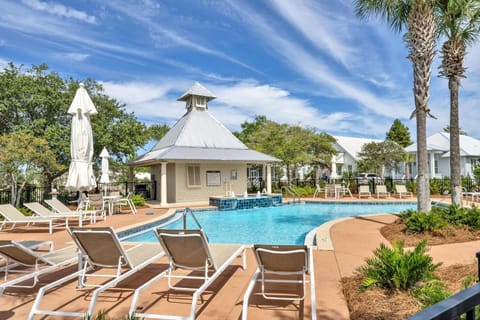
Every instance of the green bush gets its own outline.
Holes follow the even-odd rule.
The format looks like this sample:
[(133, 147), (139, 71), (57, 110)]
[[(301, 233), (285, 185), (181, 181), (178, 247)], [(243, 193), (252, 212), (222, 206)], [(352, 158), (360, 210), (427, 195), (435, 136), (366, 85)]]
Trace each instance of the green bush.
[(434, 264), (432, 257), (426, 254), (426, 240), (419, 243), (413, 251), (404, 251), (404, 241), (394, 241), (391, 249), (382, 243), (379, 248), (374, 250), (374, 257), (366, 259), (366, 264), (356, 270), (365, 276), (362, 282), (362, 288), (365, 289), (372, 287), (380, 287), (390, 289), (400, 289), (404, 290), (412, 288), (417, 282), (421, 281), (425, 282), (436, 279), (433, 273), (442, 263)]
[(420, 286), (412, 290), (412, 294), (420, 303), (423, 309), (430, 306), (449, 297), (452, 294), (446, 290), (443, 283), (437, 280), (434, 280), (427, 282)]
[(480, 228), (480, 211), (477, 207), (473, 206), (470, 208), (461, 207), (457, 204), (453, 204), (441, 210), (443, 219), (454, 225), (461, 225), (476, 229)]
[(133, 194), (131, 199), (134, 205), (137, 206), (141, 206), (145, 204), (145, 200), (141, 195)]
[(428, 213), (422, 212), (417, 212), (415, 211), (407, 218), (405, 222), (407, 230), (415, 232), (423, 232), (427, 231), (432, 232), (432, 231), (444, 228), (446, 224), (441, 215), (433, 212)]

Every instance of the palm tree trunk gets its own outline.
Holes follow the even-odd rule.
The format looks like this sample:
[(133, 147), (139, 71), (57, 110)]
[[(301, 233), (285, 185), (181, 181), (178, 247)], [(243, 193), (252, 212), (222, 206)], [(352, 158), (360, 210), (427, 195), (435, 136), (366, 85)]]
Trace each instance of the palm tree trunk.
[(462, 189), (461, 182), (460, 159), (459, 115), (458, 96), (459, 79), (456, 75), (449, 78), (450, 102), (450, 164), (451, 186), (451, 199), (452, 203), (460, 205), (462, 204)]
[(418, 211), (429, 212), (431, 208), (428, 166), (428, 160), (426, 136), (426, 117), (429, 110), (428, 106), (430, 78), (431, 74), (431, 66), (435, 52), (435, 24), (433, 10), (429, 1), (414, 1), (414, 7), (410, 10), (408, 18), (408, 31), (406, 36), (406, 40), (409, 48), (409, 54), (408, 58), (412, 61), (413, 67), (414, 93), (417, 127), (417, 163), (418, 175), (417, 186), (418, 198), (417, 205)]

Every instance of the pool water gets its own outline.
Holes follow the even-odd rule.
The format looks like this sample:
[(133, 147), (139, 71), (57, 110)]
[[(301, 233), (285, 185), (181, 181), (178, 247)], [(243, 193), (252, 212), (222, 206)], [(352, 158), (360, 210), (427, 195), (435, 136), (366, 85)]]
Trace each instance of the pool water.
[[(307, 233), (325, 222), (339, 218), (366, 214), (397, 213), (410, 209), (416, 209), (416, 202), (399, 202), (395, 203), (311, 203), (287, 205), (275, 207), (222, 211), (193, 211), (206, 233), (211, 243), (228, 243), (251, 244), (255, 243), (270, 244), (303, 244)], [(138, 241), (151, 242), (158, 241), (151, 230), (130, 238), (126, 241)], [(184, 220), (180, 219), (164, 227), (168, 229), (182, 229)], [(191, 217), (187, 217), (187, 228), (198, 228)]]

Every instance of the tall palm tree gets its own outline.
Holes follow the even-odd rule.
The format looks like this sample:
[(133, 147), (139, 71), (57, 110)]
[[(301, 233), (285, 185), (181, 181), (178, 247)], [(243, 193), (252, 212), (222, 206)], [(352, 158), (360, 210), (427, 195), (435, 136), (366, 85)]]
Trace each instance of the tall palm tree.
[(409, 52), (409, 57), (413, 66), (413, 85), (417, 134), (417, 164), (418, 178), (417, 182), (418, 204), (418, 210), (427, 212), (431, 209), (430, 197), (426, 135), (426, 118), (429, 113), (428, 102), (432, 60), (435, 54), (434, 48), (436, 39), (435, 35), (436, 27), (434, 16), (434, 8), (435, 0), (355, 0), (357, 15), (362, 18), (366, 18), (372, 15), (380, 15), (395, 30), (400, 32), (403, 28), (407, 28), (405, 39)]
[(440, 75), (448, 79), (448, 84), (450, 92), (450, 163), (451, 185), (451, 199), (452, 203), (461, 205), (462, 199), (461, 173), (460, 158), (460, 136), (458, 94), (459, 94), (460, 78), (464, 76), (465, 69), (463, 64), (467, 46), (472, 43), (478, 38), (480, 31), (480, 0), (440, 0), (438, 3), (438, 34), (447, 38), (442, 47), (442, 62), (440, 68)]

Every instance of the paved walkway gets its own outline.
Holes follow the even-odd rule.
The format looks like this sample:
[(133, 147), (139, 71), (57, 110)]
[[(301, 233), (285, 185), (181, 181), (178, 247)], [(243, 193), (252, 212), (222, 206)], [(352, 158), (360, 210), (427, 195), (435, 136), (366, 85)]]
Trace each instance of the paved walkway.
[[(340, 284), (341, 277), (351, 275), (364, 261), (381, 242), (386, 242), (379, 231), (383, 225), (396, 219), (392, 214), (348, 219), (332, 225), (329, 231), (333, 250), (315, 250), (314, 254), (318, 319), (333, 320), (349, 320), (349, 314)], [(203, 297), (203, 301), (197, 308), (197, 319), (240, 319), (243, 294), (256, 267), (255, 260), (249, 249), (247, 270), (241, 270), (239, 258), (228, 268), (224, 274)], [(128, 311), (132, 296), (132, 289), (165, 268), (168, 260), (162, 258), (144, 271), (122, 283), (119, 289), (109, 291), (99, 299), (96, 310), (106, 310), (113, 319), (123, 319)], [(253, 300), (249, 312), (249, 319), (310, 319), (310, 301), (308, 297), (304, 304), (283, 303), (265, 304), (260, 299)], [(16, 289), (8, 290), (4, 296), (0, 298), (0, 319), (26, 319), (35, 297), (35, 290)], [(189, 306), (186, 296), (166, 293), (166, 285), (161, 283), (146, 293), (142, 307), (154, 303), (154, 311), (160, 309), (164, 312), (172, 312), (176, 314), (186, 314)], [(432, 247), (430, 253), (436, 261), (441, 261), (446, 265), (457, 263), (469, 263), (473, 261), (480, 245), (480, 241)], [(51, 292), (44, 305), (56, 308), (66, 308), (71, 311), (86, 310), (90, 297), (87, 292), (75, 290), (75, 282)], [(0, 239), (52, 239), (57, 249), (72, 242), (64, 229), (56, 229), (53, 235), (48, 235), (46, 228), (27, 227), (8, 232), (4, 231), (0, 232)], [(147, 209), (140, 209), (138, 215), (122, 214), (108, 217), (107, 221), (98, 223), (98, 226), (112, 225), (117, 231), (126, 226), (160, 218), (167, 213), (167, 209)], [(47, 283), (76, 269), (76, 264), (68, 268), (41, 278), (41, 283)]]

